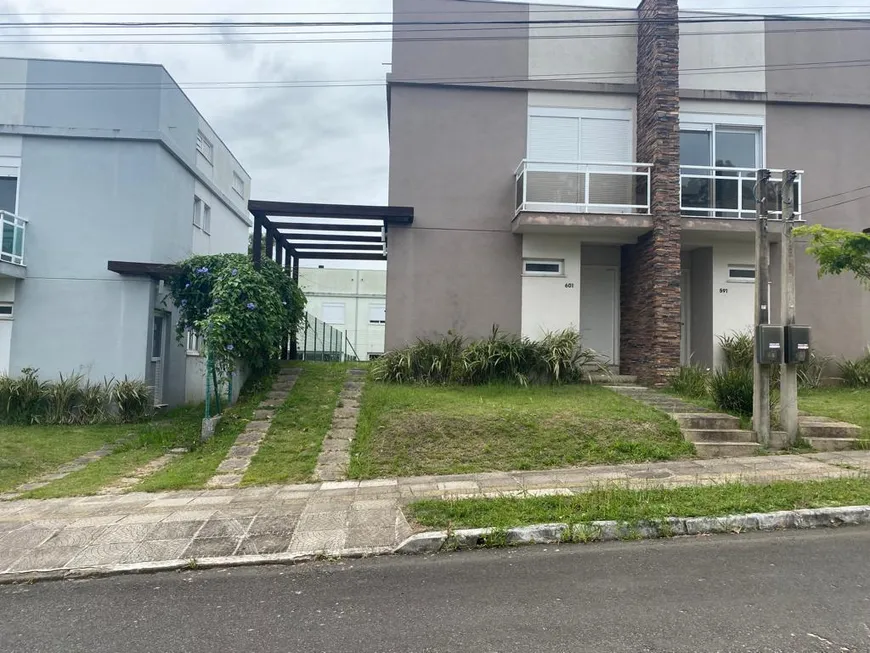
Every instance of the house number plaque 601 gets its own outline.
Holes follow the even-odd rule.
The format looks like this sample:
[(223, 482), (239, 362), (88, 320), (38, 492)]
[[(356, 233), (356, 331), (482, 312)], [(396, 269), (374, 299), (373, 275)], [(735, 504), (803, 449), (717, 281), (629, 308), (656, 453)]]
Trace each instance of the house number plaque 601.
[(565, 288), (567, 289), (571, 289), (575, 287), (575, 284), (570, 282), (569, 283), (565, 283)]

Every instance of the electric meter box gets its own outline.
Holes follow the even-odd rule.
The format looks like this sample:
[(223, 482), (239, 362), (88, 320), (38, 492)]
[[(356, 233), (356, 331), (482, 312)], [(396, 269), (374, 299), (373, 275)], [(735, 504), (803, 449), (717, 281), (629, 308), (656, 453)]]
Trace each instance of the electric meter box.
[(784, 329), (785, 347), (785, 364), (794, 364), (805, 363), (809, 361), (811, 350), (811, 327), (798, 325), (786, 325)]
[(767, 365), (777, 365), (783, 363), (784, 337), (784, 331), (782, 326), (776, 325), (758, 325), (756, 332), (756, 350), (758, 364)]

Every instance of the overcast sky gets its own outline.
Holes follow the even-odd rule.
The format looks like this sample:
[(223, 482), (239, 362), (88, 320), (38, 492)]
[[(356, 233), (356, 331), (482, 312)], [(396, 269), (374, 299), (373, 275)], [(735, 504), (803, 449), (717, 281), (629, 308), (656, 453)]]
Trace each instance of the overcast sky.
[[(37, 56), (160, 63), (166, 67), (252, 175), (254, 198), (293, 201), (386, 204), (388, 147), (384, 79), (390, 57), (389, 30), (374, 36), (370, 27), (363, 38), (380, 42), (350, 43), (299, 43), (253, 44), (242, 42), (233, 27), (224, 28), (210, 38), (211, 44), (99, 43), (73, 44), (57, 42), (70, 39), (57, 33), (47, 38), (45, 28), (0, 28), (2, 38), (10, 39), (27, 31), (36, 44), (0, 44), (0, 56)], [(391, 4), (390, 0), (196, 0), (0, 0), (0, 13), (9, 14), (0, 20), (27, 22), (68, 20), (123, 21), (137, 20), (138, 16), (105, 14), (99, 12), (207, 12), (214, 16), (148, 16), (152, 20), (268, 20), (263, 16), (219, 16), (241, 10), (253, 12), (323, 12), (327, 15), (284, 16), (282, 20), (388, 20)], [(821, 0), (719, 0), (683, 1), (683, 8), (728, 9), (758, 8), (769, 13), (784, 13), (787, 5), (795, 12), (870, 11), (870, 0), (837, 2)], [(370, 81), (370, 86), (302, 88), (271, 87), (265, 81)], [(637, 3), (601, 0), (586, 4), (632, 7)], [(156, 37), (134, 37), (127, 34), (128, 41), (154, 41)], [(295, 37), (302, 39), (325, 39), (324, 35)], [(75, 12), (92, 12), (85, 17)]]

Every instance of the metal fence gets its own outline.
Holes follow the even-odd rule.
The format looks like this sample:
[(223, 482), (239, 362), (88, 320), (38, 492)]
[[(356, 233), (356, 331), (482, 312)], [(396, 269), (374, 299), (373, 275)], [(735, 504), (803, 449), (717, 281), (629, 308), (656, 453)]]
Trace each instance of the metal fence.
[(335, 362), (358, 361), (358, 355), (347, 337), (346, 333), (337, 329), (312, 315), (307, 313), (296, 335), (296, 359), (305, 360)]

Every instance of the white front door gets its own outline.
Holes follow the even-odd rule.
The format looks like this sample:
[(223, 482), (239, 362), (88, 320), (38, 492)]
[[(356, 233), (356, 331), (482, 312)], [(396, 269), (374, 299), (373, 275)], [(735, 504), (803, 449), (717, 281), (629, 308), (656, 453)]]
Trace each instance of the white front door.
[(690, 333), (691, 333), (690, 317), (691, 313), (690, 308), (691, 286), (691, 270), (687, 269), (681, 269), (681, 309), (680, 313), (681, 339), (681, 365), (689, 365), (691, 362), (692, 354)]
[(616, 267), (594, 266), (581, 266), (580, 328), (583, 347), (594, 350), (608, 365), (618, 365), (618, 312), (619, 308), (618, 271)]

